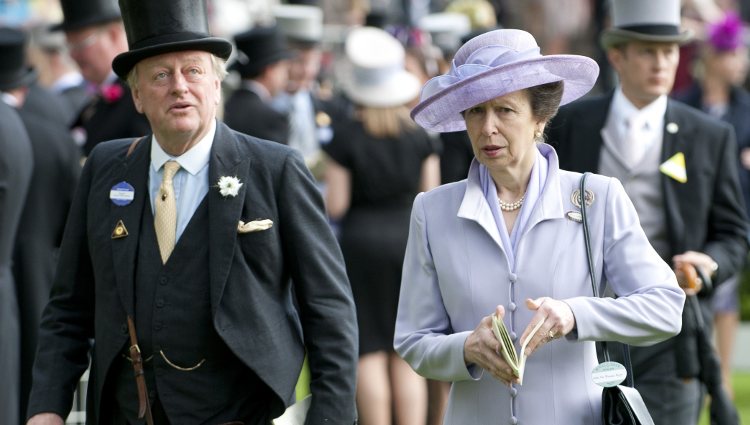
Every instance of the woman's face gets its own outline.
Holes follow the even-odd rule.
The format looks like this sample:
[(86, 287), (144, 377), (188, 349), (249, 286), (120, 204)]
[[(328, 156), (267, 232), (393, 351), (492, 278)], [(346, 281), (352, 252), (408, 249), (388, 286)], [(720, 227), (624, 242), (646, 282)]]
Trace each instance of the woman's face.
[(468, 134), (472, 144), (474, 154), (478, 161), (491, 170), (507, 170), (521, 167), (533, 163), (536, 151), (535, 142), (535, 133), (543, 131), (544, 123), (533, 116), (528, 91), (523, 90), (513, 92), (467, 109), (463, 114)]

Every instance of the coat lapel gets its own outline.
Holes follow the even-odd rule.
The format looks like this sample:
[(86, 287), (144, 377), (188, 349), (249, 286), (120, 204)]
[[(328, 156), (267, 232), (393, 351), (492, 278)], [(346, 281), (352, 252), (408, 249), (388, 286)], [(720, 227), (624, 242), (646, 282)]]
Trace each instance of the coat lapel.
[[(678, 192), (684, 188), (684, 184), (676, 181), (663, 173), (660, 173), (665, 202), (666, 213), (668, 217), (668, 223), (671, 246), (676, 247), (678, 252), (682, 252), (681, 248), (683, 239), (682, 237), (684, 226), (683, 218), (680, 212), (680, 196)], [(675, 113), (672, 100), (669, 100), (665, 116), (664, 124), (661, 163), (671, 158), (676, 154), (681, 152), (687, 157), (690, 153), (685, 138), (689, 133), (687, 130), (688, 123), (684, 122), (679, 115)], [(690, 173), (687, 169), (687, 176), (690, 180)]]
[(470, 166), (469, 175), (467, 179), (466, 190), (462, 201), (458, 211), (458, 217), (468, 219), (476, 222), (487, 232), (500, 249), (504, 251), (500, 235), (491, 210), (484, 196), (482, 188), (479, 182), (479, 163), (475, 159)]
[[(211, 303), (212, 313), (215, 313), (223, 292), (233, 260), (237, 238), (238, 226), (247, 190), (248, 181), (250, 160), (243, 161), (237, 147), (238, 142), (229, 129), (223, 124), (217, 123), (216, 135), (213, 144), (209, 165), (208, 217), (209, 221), (209, 264)], [(217, 186), (219, 179), (223, 176), (233, 176), (238, 178), (243, 184), (236, 197), (222, 196)]]
[(149, 198), (148, 183), (150, 160), (150, 146), (152, 137), (141, 139), (131, 155), (121, 162), (119, 174), (114, 183), (126, 182), (133, 186), (135, 192), (133, 201), (125, 206), (118, 206), (112, 203), (110, 209), (110, 222), (114, 228), (120, 220), (129, 234), (125, 237), (111, 239), (113, 254), (113, 264), (118, 291), (126, 312), (130, 315), (134, 315), (134, 274), (140, 230), (142, 211), (147, 202)]

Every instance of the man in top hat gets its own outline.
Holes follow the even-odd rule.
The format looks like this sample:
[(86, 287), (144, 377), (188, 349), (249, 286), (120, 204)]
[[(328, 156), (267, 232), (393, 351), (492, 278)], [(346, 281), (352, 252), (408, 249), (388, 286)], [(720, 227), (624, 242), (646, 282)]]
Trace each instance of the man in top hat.
[(147, 119), (136, 111), (127, 85), (112, 70), (112, 60), (119, 54), (127, 50), (127, 41), (116, 0), (61, 0), (62, 11), (65, 19), (51, 29), (64, 31), (69, 53), (77, 64), (84, 78), (89, 84), (94, 95), (92, 99), (79, 113), (72, 126), (76, 142), (82, 146), (84, 155), (88, 155), (93, 147), (99, 142), (117, 138), (142, 136), (150, 131)]
[(190, 0), (138, 1), (120, 0), (130, 50), (115, 57), (113, 68), (119, 77), (128, 79), (136, 108), (147, 116), (153, 132), (142, 138), (122, 139), (99, 144), (87, 159), (67, 223), (51, 300), (44, 312), (29, 409), (30, 424), (60, 423), (70, 410), (73, 387), (91, 360), (86, 420), (92, 424), (133, 424), (138, 423), (171, 424), (267, 424), (294, 401), (295, 387), (306, 353), (310, 364), (312, 398), (305, 423), (351, 424), (355, 422), (354, 395), (358, 340), (352, 296), (340, 251), (325, 218), (322, 200), (298, 152), (285, 146), (235, 132), (216, 119), (226, 58), (231, 54), (231, 43), (208, 34), (205, 2)]
[[(702, 288), (685, 288), (688, 294), (696, 293), (704, 306), (710, 299), (710, 282), (722, 282), (738, 270), (747, 252), (746, 222), (738, 180), (735, 137), (731, 127), (667, 97), (672, 87), (679, 58), (679, 45), (689, 40), (691, 33), (680, 29), (680, 0), (651, 1), (647, 0), (613, 1), (613, 27), (602, 32), (601, 43), (620, 82), (614, 93), (573, 103), (560, 109), (557, 117), (548, 125), (550, 142), (558, 148), (561, 168), (577, 171), (593, 171), (620, 179), (637, 210), (641, 223), (651, 243), (662, 258), (678, 270), (685, 266), (693, 268), (705, 277)], [(641, 393), (656, 424), (696, 424), (701, 406), (700, 365), (693, 317), (684, 316), (681, 335), (650, 347), (631, 347), (632, 363), (636, 387)], [(687, 281), (679, 271), (678, 280), (685, 286)], [(695, 313), (688, 304), (684, 314)]]
[(275, 104), (282, 110), (289, 114), (290, 130), (288, 145), (299, 150), (302, 154), (308, 166), (318, 178), (322, 178), (322, 155), (321, 144), (329, 143), (332, 137), (330, 109), (317, 95), (317, 78), (321, 68), (323, 27), (323, 10), (316, 6), (292, 4), (285, 4), (274, 7), (274, 16), (277, 24), (295, 55), (291, 60), (289, 76), (286, 92), (277, 97)]
[(28, 134), (34, 165), (28, 193), (24, 203), (20, 221), (17, 226), (17, 236), (13, 256), (13, 273), (15, 281), (21, 332), (20, 347), (21, 362), (20, 411), (25, 412), (26, 404), (31, 385), (31, 371), (36, 350), (37, 333), (43, 309), (48, 299), (65, 222), (80, 171), (80, 151), (73, 141), (64, 123), (52, 120), (25, 105), (33, 93), (30, 89), (37, 78), (36, 70), (27, 66), (25, 51), (26, 34), (18, 29), (0, 28), (0, 65), (4, 69), (0, 74), (0, 93), (4, 102), (16, 109)]
[[(32, 148), (22, 121), (15, 110), (0, 100), (0, 342), (0, 368), (3, 372), (3, 384), (0, 388), (0, 424), (19, 424), (22, 417), (20, 410), (20, 348), (21, 339), (16, 284), (11, 270), (13, 250), (19, 223), (33, 170)], [(25, 79), (25, 73), (5, 72), (6, 63), (0, 60), (0, 91), (7, 80)]]
[[(750, 93), (742, 86), (748, 73), (748, 49), (743, 36), (743, 23), (735, 13), (729, 12), (721, 19), (707, 26), (706, 39), (700, 46), (696, 77), (691, 85), (681, 92), (673, 94), (675, 98), (731, 124), (735, 131), (739, 151), (737, 155), (740, 181), (744, 200), (745, 211), (750, 213), (750, 122), (746, 119), (750, 114)], [(736, 331), (739, 326), (739, 285), (742, 273), (738, 273), (727, 281), (719, 286), (713, 298), (714, 321), (716, 326), (716, 346), (721, 359), (722, 374), (725, 386), (731, 392), (732, 358)]]
[(238, 71), (242, 79), (240, 87), (230, 96), (224, 107), (224, 122), (232, 128), (243, 133), (265, 139), (287, 144), (289, 136), (289, 123), (287, 114), (272, 108), (272, 99), (285, 90), (289, 75), (289, 59), (294, 55), (287, 47), (284, 39), (276, 27), (264, 27), (260, 26), (234, 36), (235, 43), (239, 51), (237, 61), (229, 68)]

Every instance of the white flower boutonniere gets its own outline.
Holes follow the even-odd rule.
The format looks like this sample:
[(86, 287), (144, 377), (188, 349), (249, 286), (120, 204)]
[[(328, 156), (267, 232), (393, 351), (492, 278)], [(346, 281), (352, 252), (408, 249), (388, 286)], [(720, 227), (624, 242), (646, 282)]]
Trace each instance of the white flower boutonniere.
[(234, 197), (238, 195), (239, 190), (243, 185), (237, 177), (227, 176), (222, 176), (219, 180), (218, 185), (221, 195), (225, 197)]

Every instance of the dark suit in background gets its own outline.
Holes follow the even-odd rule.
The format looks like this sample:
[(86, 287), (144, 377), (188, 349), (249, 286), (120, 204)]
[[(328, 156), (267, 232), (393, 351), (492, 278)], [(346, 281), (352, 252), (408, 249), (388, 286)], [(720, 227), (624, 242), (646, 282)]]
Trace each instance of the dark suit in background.
[(14, 109), (0, 101), (0, 369), (3, 375), (3, 383), (0, 387), (0, 423), (11, 425), (20, 423), (22, 417), (19, 411), (19, 402), (20, 384), (19, 380), (20, 358), (20, 331), (18, 306), (16, 294), (16, 286), (11, 269), (13, 247), (15, 242), (17, 229), (33, 170), (33, 161), (31, 145), (26, 131), (21, 120)]
[(225, 105), (224, 122), (233, 129), (246, 134), (280, 143), (287, 144), (289, 136), (289, 121), (286, 114), (276, 111), (257, 94), (249, 88), (241, 85), (230, 97)]
[(74, 133), (80, 132), (76, 127), (84, 130), (83, 134), (85, 142), (83, 146), (83, 153), (87, 156), (95, 145), (103, 141), (129, 137), (139, 137), (150, 133), (150, 128), (145, 116), (137, 112), (134, 106), (130, 90), (124, 82), (118, 79), (113, 83), (100, 91), (80, 113), (73, 125)]
[(49, 298), (65, 223), (80, 172), (80, 150), (75, 144), (66, 126), (23, 108), (19, 112), (30, 138), (35, 167), (19, 224), (13, 259), (13, 272), (16, 283), (21, 325), (21, 411), (25, 412), (31, 385), (31, 373), (42, 311)]
[[(662, 129), (663, 136), (660, 164), (681, 151), (685, 157), (686, 183), (681, 183), (659, 172), (660, 185), (665, 213), (669, 252), (662, 257), (669, 264), (673, 263), (672, 256), (691, 250), (708, 254), (719, 266), (713, 282), (722, 282), (736, 272), (743, 262), (747, 251), (745, 218), (737, 175), (736, 145), (731, 127), (674, 100), (669, 99), (664, 120), (665, 127), (673, 130)], [(612, 95), (578, 101), (563, 107), (547, 128), (549, 141), (558, 151), (561, 168), (581, 172), (600, 172), (599, 165), (604, 142), (601, 133), (609, 113)], [(698, 379), (699, 370), (697, 354), (684, 348), (696, 346), (694, 333), (685, 329), (676, 337), (650, 347), (631, 347), (633, 372), (636, 386), (642, 394), (657, 424), (672, 423), (659, 421), (658, 409), (671, 397), (670, 382)], [(699, 299), (703, 308), (709, 309), (707, 289)]]

